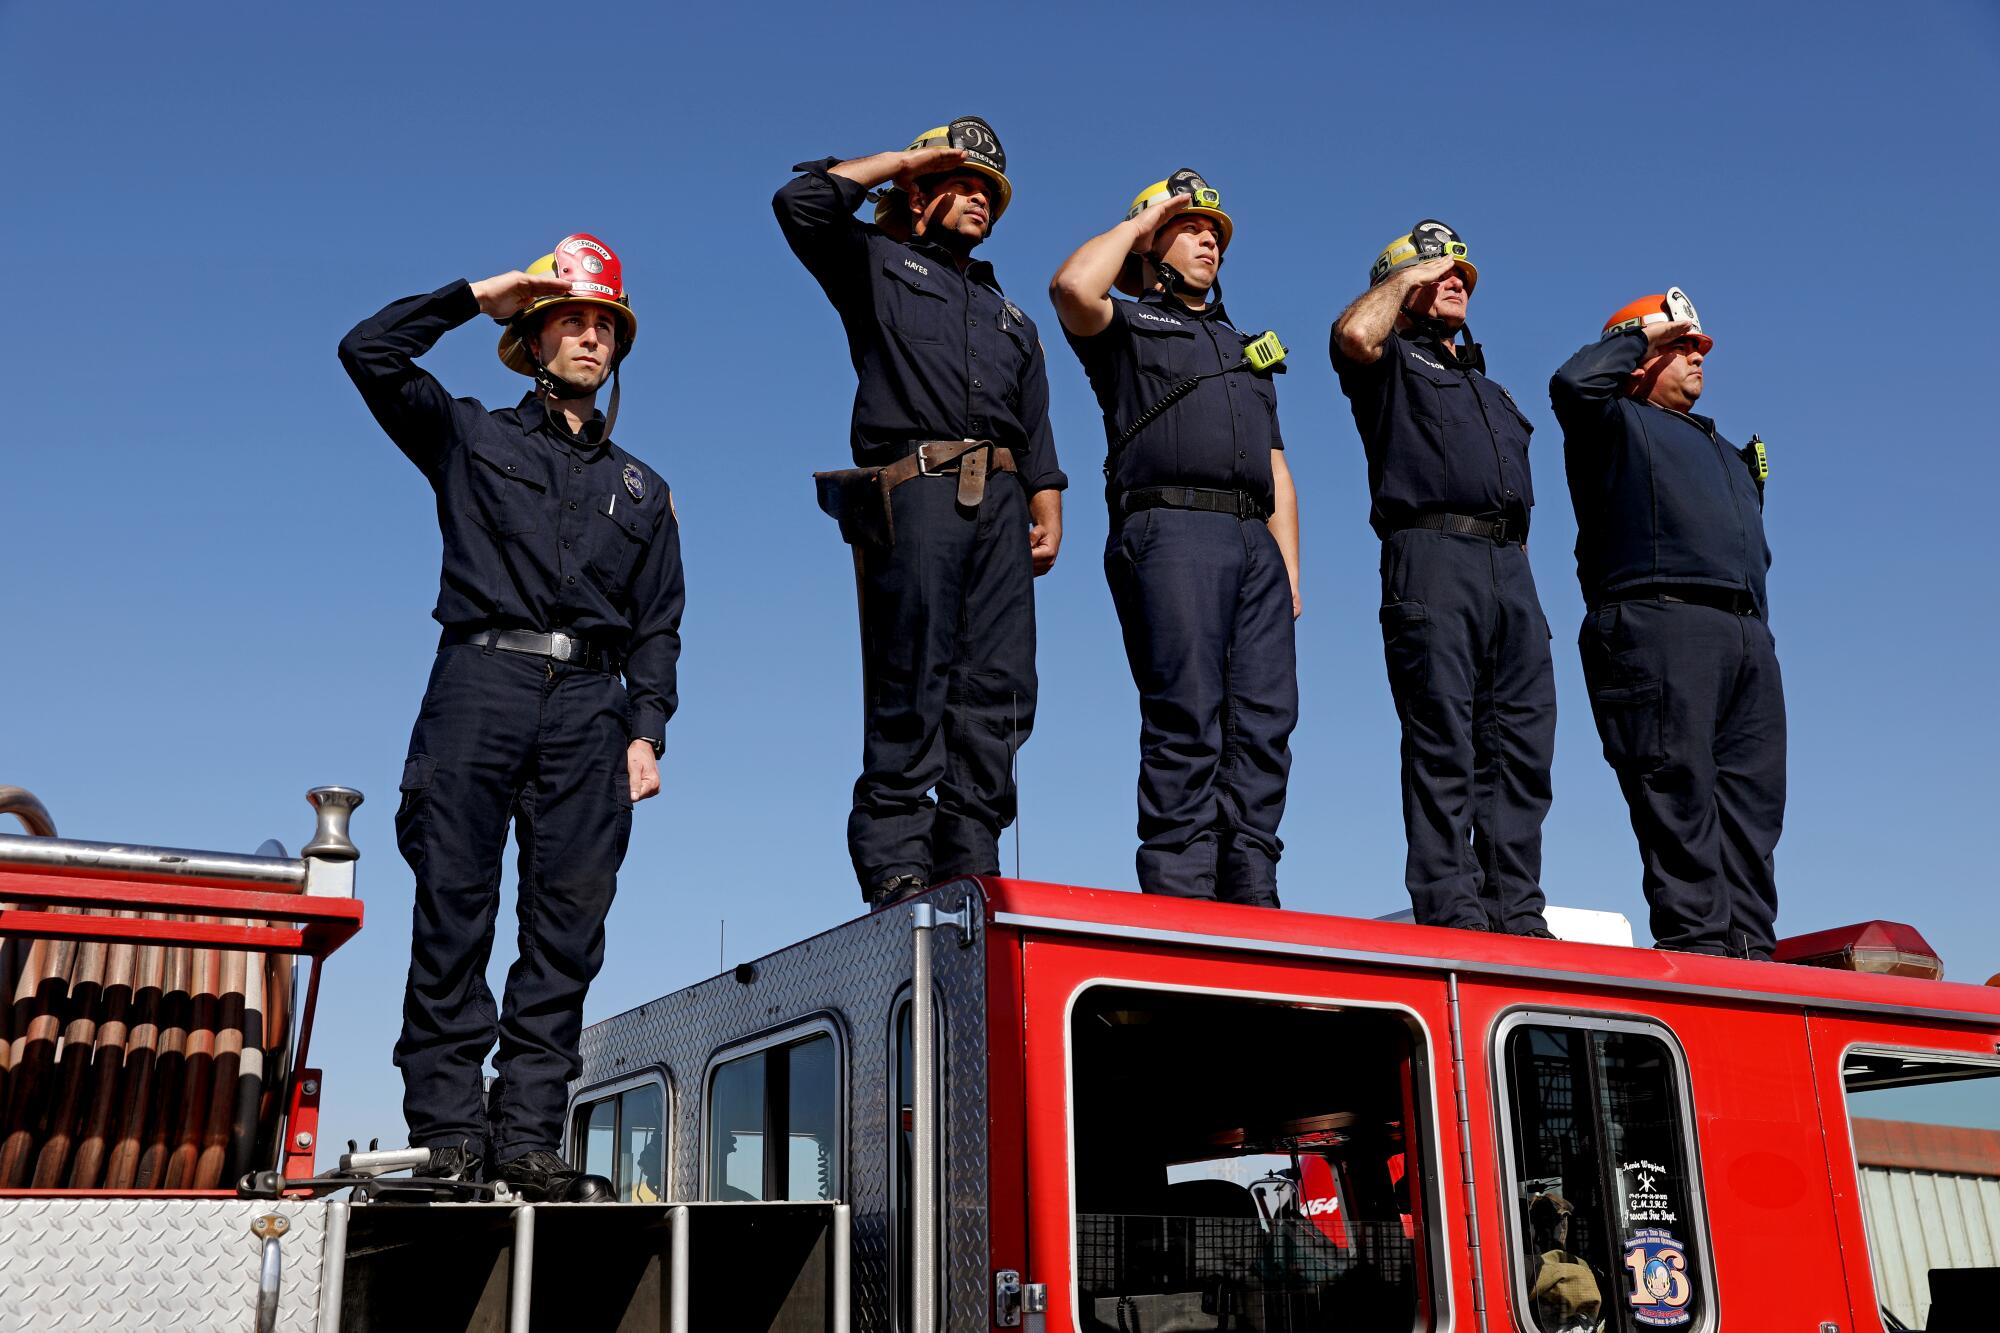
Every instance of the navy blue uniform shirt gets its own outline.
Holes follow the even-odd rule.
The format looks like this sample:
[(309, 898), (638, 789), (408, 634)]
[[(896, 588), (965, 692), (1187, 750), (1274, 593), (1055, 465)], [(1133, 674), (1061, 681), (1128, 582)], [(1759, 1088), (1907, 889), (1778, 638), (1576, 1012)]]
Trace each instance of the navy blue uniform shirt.
[[(340, 342), (339, 358), (385, 432), (423, 473), (436, 493), (443, 549), (439, 599), (432, 616), (450, 630), (512, 628), (573, 634), (621, 654), (632, 710), (632, 738), (663, 741), (665, 725), (677, 707), (677, 671), (684, 592), (678, 527), (665, 482), (651, 469), (609, 440), (578, 438), (531, 395), (514, 408), (489, 411), (473, 398), (456, 399), (414, 362), (447, 332), (480, 314), (468, 282), (458, 281), (430, 294), (397, 301), (356, 327)], [(586, 437), (602, 432), (601, 416), (586, 427)]]
[(1716, 432), (1712, 419), (1674, 411), (1623, 395), (1627, 377), (1645, 360), (1646, 335), (1632, 328), (1579, 349), (1556, 373), (1549, 384), (1552, 404), (1565, 433), (1565, 465), (1578, 525), (1577, 568), (1586, 599), (1592, 603), (1619, 589), (1650, 583), (1695, 584), (1750, 591), (1760, 611), (1766, 609), (1765, 578), (1771, 559), (1762, 521), (1761, 494), (1739, 450)]
[(916, 440), (986, 439), (1012, 450), (1026, 491), (1066, 488), (1048, 419), (1048, 388), (1043, 351), (1033, 323), (1002, 294), (989, 264), (974, 259), (961, 274), (950, 251), (920, 239), (906, 244), (853, 217), (868, 188), (829, 171), (840, 159), (828, 158), (794, 168), (806, 173), (780, 188), (772, 204), (792, 250), (825, 291), (842, 320), (858, 379), (850, 439), (856, 466), (877, 466), (905, 457)]
[(1430, 336), (1392, 332), (1376, 362), (1364, 366), (1347, 359), (1333, 339), (1330, 357), (1348, 399), (1368, 458), (1372, 528), (1384, 539), (1425, 513), (1440, 512), (1483, 518), (1506, 518), (1525, 538), (1533, 497), (1528, 450), (1533, 427), (1505, 390), (1478, 371), (1466, 370)]
[[(1270, 451), (1282, 448), (1272, 376), (1243, 370), (1208, 378), (1132, 438), (1111, 463), (1110, 492), (1176, 485), (1243, 491), (1260, 501), (1267, 512), (1276, 508)], [(1185, 378), (1228, 370), (1242, 364), (1244, 337), (1231, 324), (1220, 302), (1197, 313), (1164, 293), (1151, 293), (1135, 301), (1112, 300), (1113, 318), (1103, 331), (1089, 338), (1064, 333), (1082, 363), (1104, 415), (1108, 445)]]

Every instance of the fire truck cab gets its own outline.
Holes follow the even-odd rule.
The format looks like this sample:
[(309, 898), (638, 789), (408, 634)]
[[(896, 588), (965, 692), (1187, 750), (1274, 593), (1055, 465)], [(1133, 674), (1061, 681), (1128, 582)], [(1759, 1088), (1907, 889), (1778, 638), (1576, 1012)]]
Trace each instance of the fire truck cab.
[[(1084, 1333), (1658, 1330), (1859, 1333), (2000, 1328), (2000, 990), (1919, 978), (1548, 941), (997, 879), (945, 884), (913, 904), (859, 919), (587, 1029), (571, 1113), (574, 1158), (636, 1200), (841, 1199), (851, 1206), (853, 1328), (891, 1333), (1008, 1328)], [(1796, 942), (1787, 957), (1888, 971), (1935, 971), (1913, 931), (1879, 925)]]

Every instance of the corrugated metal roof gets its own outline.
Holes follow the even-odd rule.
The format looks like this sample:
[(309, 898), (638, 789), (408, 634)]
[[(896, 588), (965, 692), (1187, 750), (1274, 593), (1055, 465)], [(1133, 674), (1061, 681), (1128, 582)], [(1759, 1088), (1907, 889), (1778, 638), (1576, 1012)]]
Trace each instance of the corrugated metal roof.
[[(1929, 1275), (1932, 1269), (2000, 1266), (2000, 1178), (1929, 1171), (1864, 1167), (1860, 1173), (1864, 1217), (1878, 1300), (1910, 1328), (1927, 1327), (1930, 1302)], [(1860, 1126), (1871, 1122), (1855, 1121), (1858, 1139)]]

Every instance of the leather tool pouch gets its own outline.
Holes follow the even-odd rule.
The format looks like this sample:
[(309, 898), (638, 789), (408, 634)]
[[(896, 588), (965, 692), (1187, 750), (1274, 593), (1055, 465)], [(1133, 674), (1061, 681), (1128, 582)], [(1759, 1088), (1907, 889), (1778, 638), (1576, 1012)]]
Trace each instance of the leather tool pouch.
[(851, 468), (814, 473), (818, 506), (837, 522), (843, 541), (856, 546), (871, 545), (886, 549), (894, 546), (894, 522), (888, 487), (884, 481), (882, 468)]

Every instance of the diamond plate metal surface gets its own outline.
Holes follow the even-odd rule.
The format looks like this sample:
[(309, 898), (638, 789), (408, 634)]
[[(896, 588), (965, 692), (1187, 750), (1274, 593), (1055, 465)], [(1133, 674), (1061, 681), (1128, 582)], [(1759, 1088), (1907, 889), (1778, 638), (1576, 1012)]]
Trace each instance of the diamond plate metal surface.
[[(852, 1290), (855, 1333), (892, 1333), (894, 1304), (890, 1283), (889, 1185), (892, 1156), (889, 1067), (895, 1001), (910, 981), (913, 941), (910, 908), (906, 905), (849, 922), (756, 961), (756, 980), (744, 985), (727, 973), (593, 1025), (581, 1034), (583, 1073), (571, 1089), (573, 1099), (651, 1068), (665, 1068), (672, 1093), (669, 1187), (673, 1199), (696, 1200), (702, 1195), (704, 1080), (712, 1057), (727, 1046), (817, 1017), (831, 1016), (840, 1030), (847, 1088), (842, 1192), (852, 1208)], [(943, 1329), (986, 1330), (988, 1325), (987, 1046), (984, 906), (977, 905), (980, 935), (972, 948), (958, 948), (955, 931), (938, 931), (932, 968), (943, 1019), (940, 1031), (946, 1086), (938, 1120), (946, 1143), (941, 1181), (945, 1210), (946, 1296)], [(953, 884), (936, 889), (925, 899), (949, 912), (977, 885)]]
[(250, 1234), (251, 1222), (268, 1212), (283, 1215), (291, 1225), (281, 1242), (283, 1262), (278, 1329), (311, 1333), (317, 1328), (327, 1204), (301, 1201), (93, 1199), (0, 1198), (0, 1333), (37, 1333), (108, 1330), (184, 1330), (195, 1333), (254, 1328), (262, 1243)]

